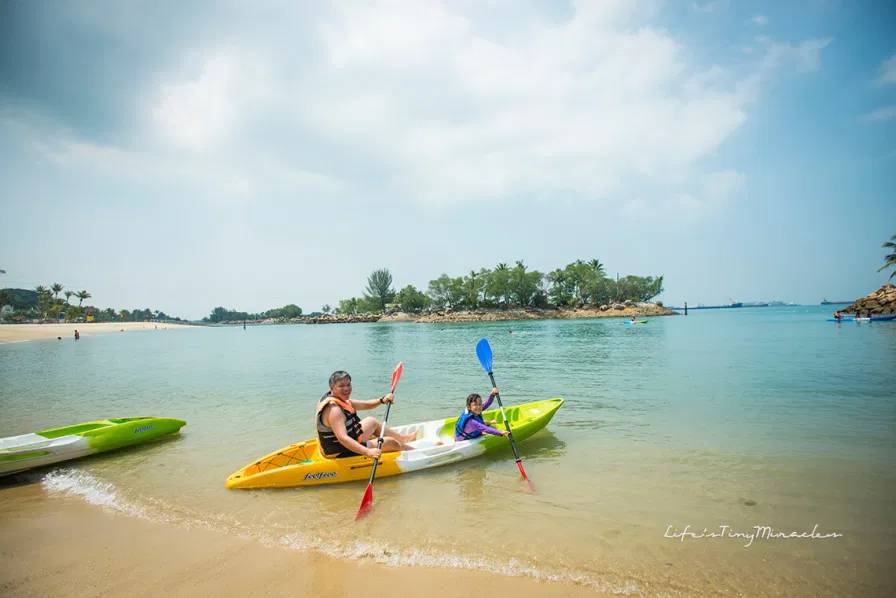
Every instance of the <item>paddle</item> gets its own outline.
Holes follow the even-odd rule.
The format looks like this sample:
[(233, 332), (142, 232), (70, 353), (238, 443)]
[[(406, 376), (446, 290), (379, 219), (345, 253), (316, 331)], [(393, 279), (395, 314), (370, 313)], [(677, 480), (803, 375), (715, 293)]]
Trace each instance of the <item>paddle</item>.
[[(371, 509), (373, 504), (373, 483), (378, 466), (379, 456), (374, 461), (369, 481), (361, 502), (356, 518), (357, 521), (367, 515)], [(393, 371), (391, 381), (390, 393), (394, 394), (396, 388), (399, 380), (403, 372), (403, 362), (399, 362)], [(378, 438), (377, 449), (381, 450), (383, 444), (385, 431), (392, 403), (388, 403), (386, 413), (382, 425), (380, 434)]]
[[(482, 367), (488, 375), (493, 387), (497, 387), (494, 377), (492, 367), (493, 356), (492, 351), (487, 339), (483, 338), (477, 343), (476, 349), (476, 353)], [(510, 425), (502, 404), (500, 394), (496, 394), (495, 397), (497, 399), (513, 453), (523, 480), (526, 481), (530, 490), (534, 491), (534, 487), (527, 475), (517, 450)]]

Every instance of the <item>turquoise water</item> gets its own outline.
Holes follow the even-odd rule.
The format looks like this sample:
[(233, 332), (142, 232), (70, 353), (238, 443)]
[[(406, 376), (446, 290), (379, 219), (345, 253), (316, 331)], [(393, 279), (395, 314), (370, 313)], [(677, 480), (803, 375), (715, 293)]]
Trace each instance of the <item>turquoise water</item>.
[[(89, 458), (61, 468), (29, 474), (25, 479), (139, 516), (223, 529), (271, 543), (393, 563), (476, 567), (500, 573), (570, 580), (619, 593), (667, 594), (889, 593), (896, 588), (890, 563), (895, 555), (896, 323), (827, 323), (828, 309), (800, 306), (691, 312), (687, 317), (651, 318), (647, 326), (624, 326), (620, 319), (421, 325), (408, 323), (166, 330), (87, 336), (80, 341), (46, 341), (0, 345), (0, 437), (107, 416), (162, 415), (188, 420), (182, 436), (156, 445)], [(222, 485), (228, 474), (265, 453), (312, 435), (314, 406), (332, 369), (350, 370), (357, 399), (383, 395), (396, 361), (406, 363), (390, 422), (397, 424), (457, 415), (468, 392), (487, 392), (489, 384), (473, 351), (480, 337), (488, 337), (495, 353), (494, 371), (506, 404), (562, 396), (568, 400), (548, 428), (520, 447), (538, 491), (528, 495), (518, 483), (510, 453), (376, 482), (376, 513), (357, 526), (351, 522), (365, 484), (272, 491), (226, 491)], [(738, 538), (672, 540), (667, 529), (770, 526), (785, 532), (811, 531), (816, 523), (821, 533), (838, 532), (840, 538), (757, 541), (747, 548)]]

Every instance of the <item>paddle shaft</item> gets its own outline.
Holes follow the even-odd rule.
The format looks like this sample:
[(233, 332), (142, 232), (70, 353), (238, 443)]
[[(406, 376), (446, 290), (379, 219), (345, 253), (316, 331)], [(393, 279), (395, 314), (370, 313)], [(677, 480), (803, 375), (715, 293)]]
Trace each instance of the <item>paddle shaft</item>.
[[(377, 443), (377, 449), (381, 450), (383, 445), (386, 426), (391, 409), (392, 403), (388, 403), (381, 430)], [(373, 481), (378, 467), (379, 457), (377, 457), (374, 461), (369, 481), (369, 486)]]
[[(508, 419), (504, 410), (499, 392), (494, 395), (498, 402), (499, 407), (508, 435), (513, 453), (517, 464), (521, 465), (521, 459), (518, 453)], [(497, 386), (492, 372), (487, 372), (493, 388), (497, 388)]]

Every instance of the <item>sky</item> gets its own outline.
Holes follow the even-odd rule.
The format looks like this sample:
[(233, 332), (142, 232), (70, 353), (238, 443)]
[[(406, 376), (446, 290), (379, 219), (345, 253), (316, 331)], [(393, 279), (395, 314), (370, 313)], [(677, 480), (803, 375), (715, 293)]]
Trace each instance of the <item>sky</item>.
[(580, 1), (224, 2), (0, 0), (0, 269), (0, 286), (28, 288), (59, 282), (73, 290), (87, 289), (98, 307), (159, 309), (180, 317), (201, 318), (217, 305), (254, 312), (294, 302), (308, 312), (361, 293), (372, 269), (388, 267), (398, 288), (517, 260), (544, 273), (578, 259), (601, 259), (609, 274), (664, 275), (666, 304), (769, 300), (815, 303), (863, 296), (886, 282), (881, 244), (896, 233), (896, 4), (890, 2)]

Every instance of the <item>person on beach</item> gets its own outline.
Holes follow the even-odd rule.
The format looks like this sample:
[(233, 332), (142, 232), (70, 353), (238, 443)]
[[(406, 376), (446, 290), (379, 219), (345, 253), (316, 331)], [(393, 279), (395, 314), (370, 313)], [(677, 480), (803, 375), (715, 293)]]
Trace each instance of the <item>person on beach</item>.
[(78, 330), (76, 328), (74, 331), (74, 340), (76, 340), (76, 341), (80, 339), (80, 335)]
[(378, 399), (366, 400), (351, 400), (352, 386), (351, 377), (347, 372), (339, 370), (333, 373), (329, 380), (329, 391), (317, 402), (316, 423), (321, 453), (328, 458), (356, 457), (360, 455), (378, 459), (382, 452), (409, 450), (415, 448), (405, 443), (414, 440), (415, 435), (402, 435), (386, 426), (382, 450), (377, 448), (377, 441), (382, 429), (382, 424), (374, 417), (359, 418), (356, 411), (372, 409), (393, 402), (393, 394), (389, 393)]
[(470, 394), (466, 400), (466, 407), (459, 417), (455, 426), (455, 442), (472, 439), (480, 437), (484, 434), (488, 434), (498, 436), (508, 436), (507, 430), (500, 431), (485, 424), (481, 413), (490, 406), (494, 399), (498, 394), (498, 388), (493, 388), (487, 400), (483, 405), (482, 398), (479, 394), (475, 393)]

